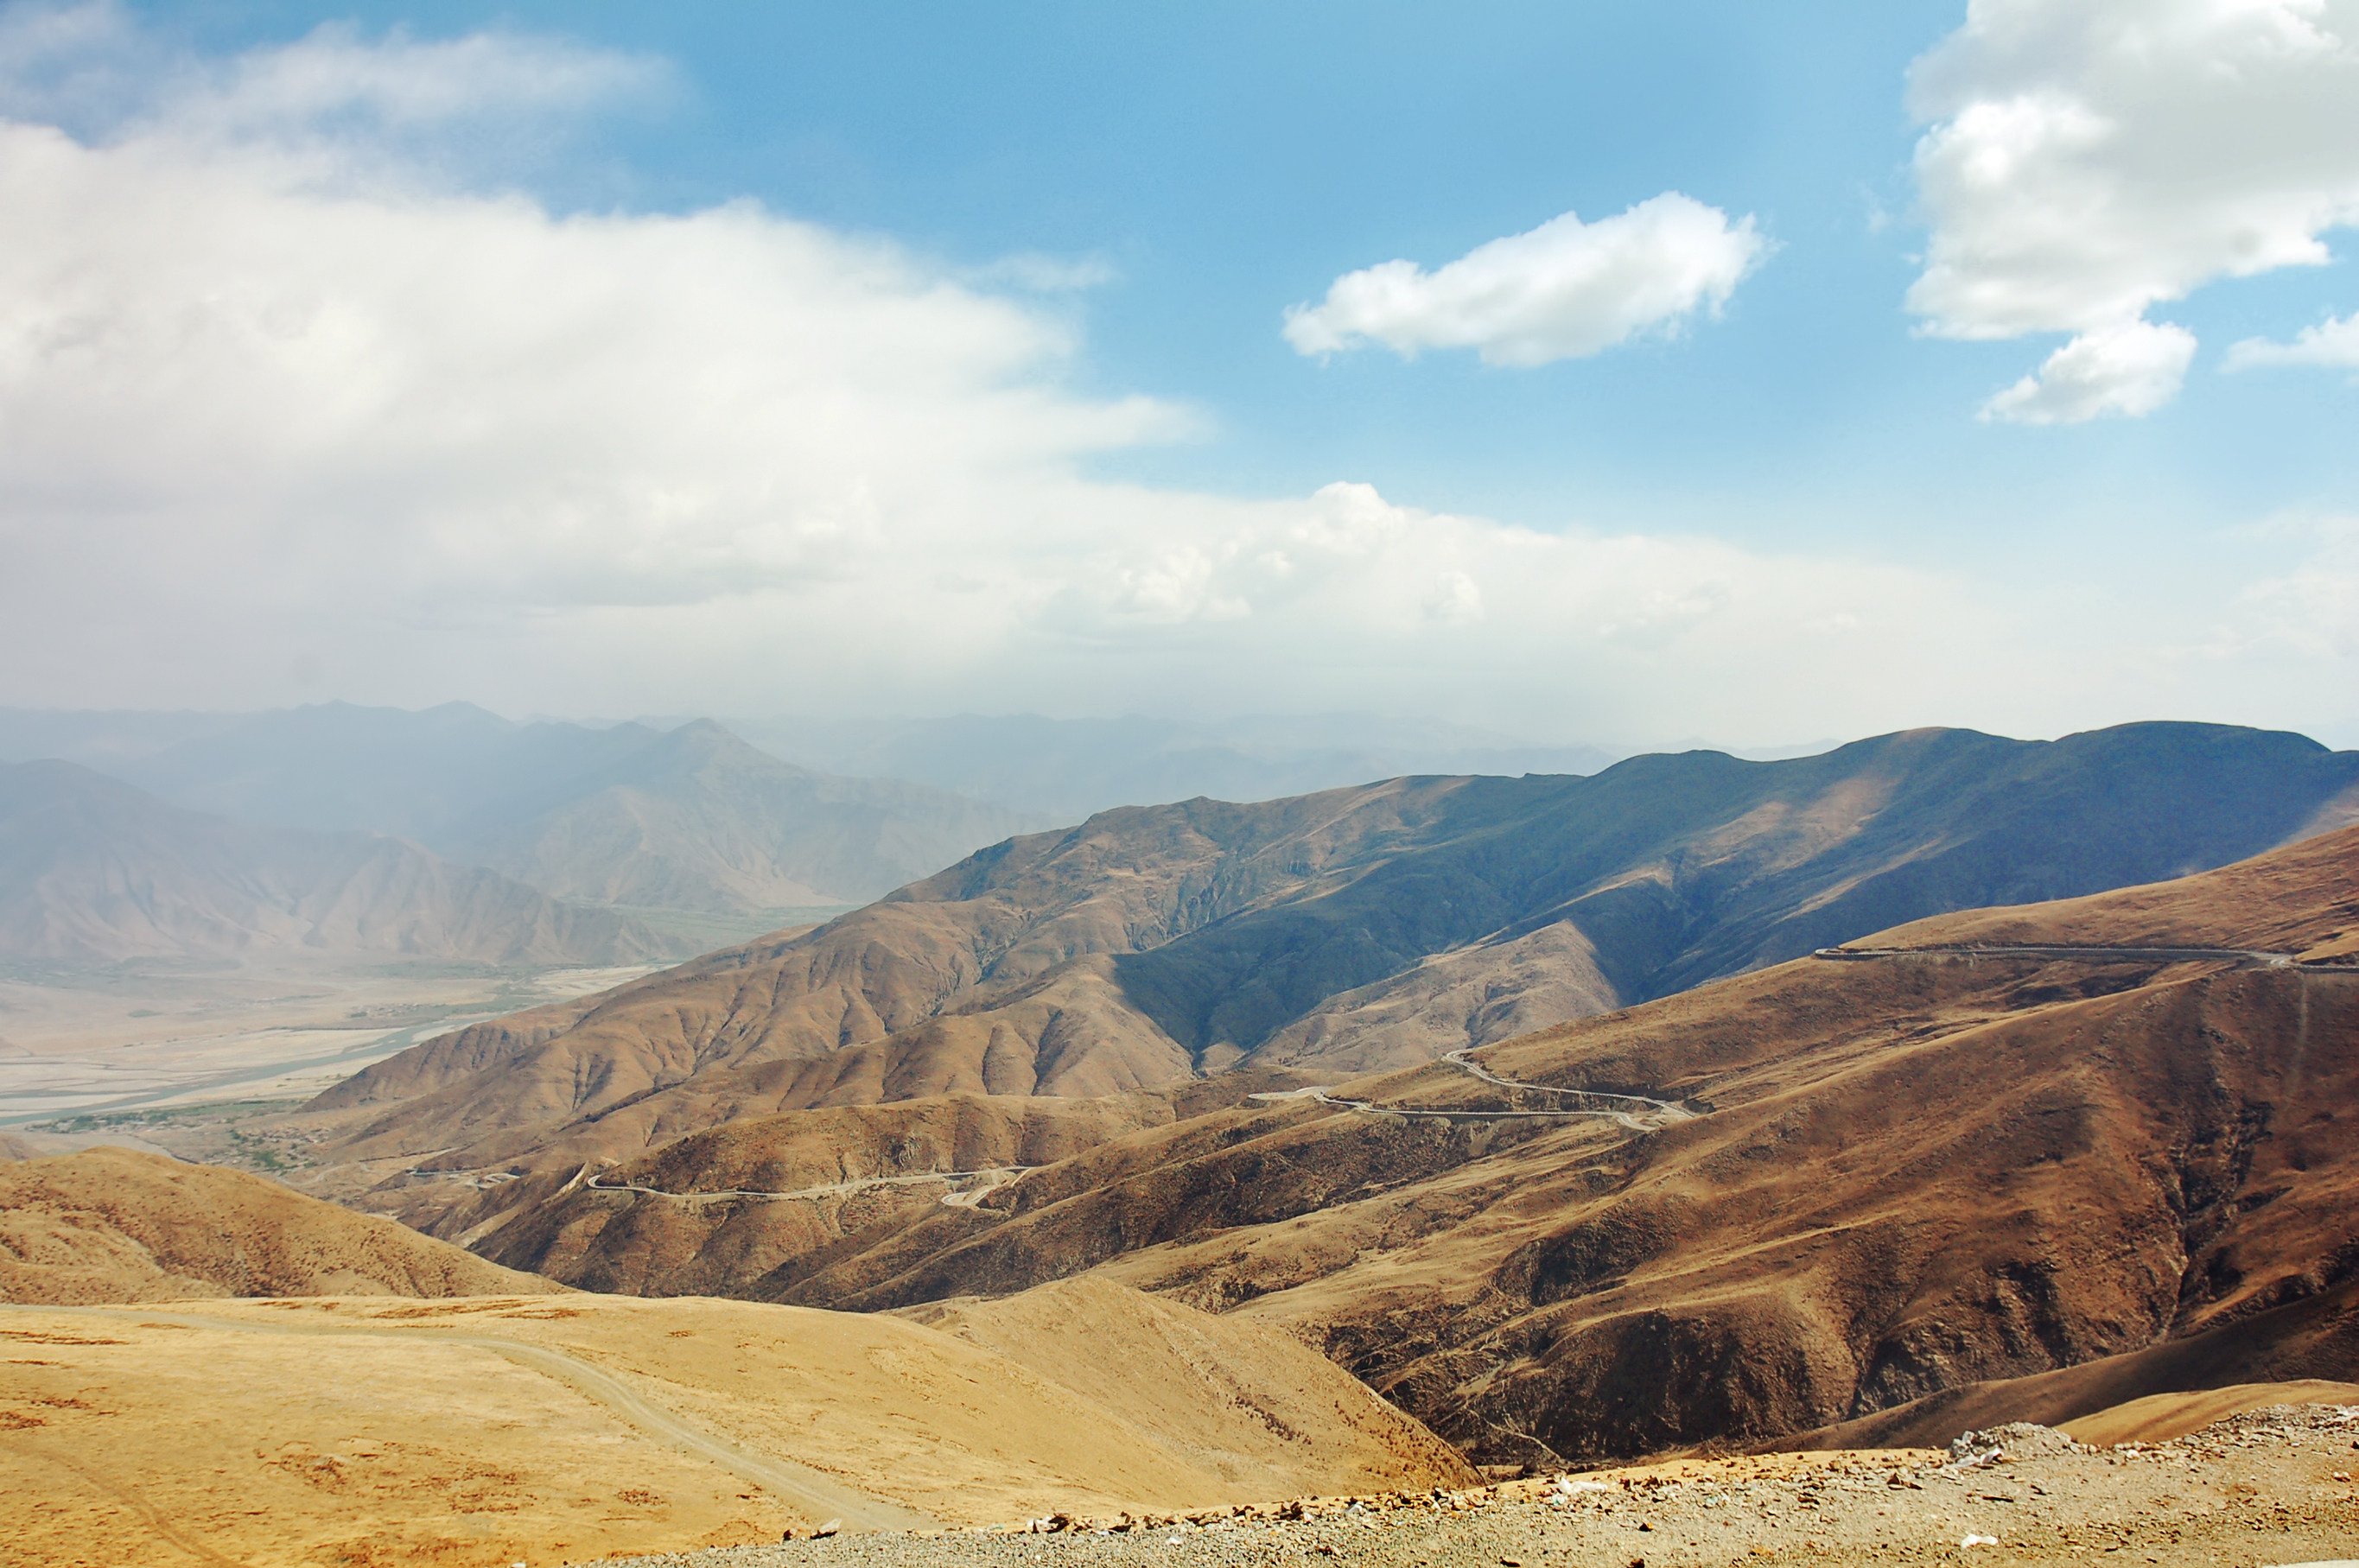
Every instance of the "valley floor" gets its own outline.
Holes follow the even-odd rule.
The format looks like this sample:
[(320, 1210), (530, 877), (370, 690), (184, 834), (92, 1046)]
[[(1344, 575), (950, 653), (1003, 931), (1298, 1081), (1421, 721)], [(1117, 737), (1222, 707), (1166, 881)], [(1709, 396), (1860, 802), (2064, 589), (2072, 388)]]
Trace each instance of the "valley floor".
[(1694, 1460), (1413, 1497), (1347, 1498), (1185, 1519), (1062, 1520), (1041, 1532), (855, 1535), (639, 1559), (608, 1568), (1261, 1568), (1277, 1564), (1364, 1564), (1371, 1568), (1572, 1568), (1572, 1564), (1671, 1568), (1776, 1560), (1813, 1563), (2154, 1563), (2168, 1568), (2338, 1563), (2359, 1557), (2359, 1406), (2275, 1406), (2242, 1413), (2176, 1440), (2114, 1448), (2080, 1448), (2049, 1428), (2005, 1428), (1990, 1444), (1929, 1450), (1860, 1451)]
[(64, 1149), (91, 1140), (168, 1148), (186, 1156), (254, 1166), (253, 1150), (196, 1132), (204, 1110), (236, 1101), (299, 1101), (419, 1041), (490, 1016), (612, 987), (646, 972), (645, 967), (597, 969), (357, 962), (279, 957), (233, 967), (70, 971), (0, 968), (0, 1129), (20, 1134), (32, 1125), (64, 1130), (38, 1141), (40, 1147)]

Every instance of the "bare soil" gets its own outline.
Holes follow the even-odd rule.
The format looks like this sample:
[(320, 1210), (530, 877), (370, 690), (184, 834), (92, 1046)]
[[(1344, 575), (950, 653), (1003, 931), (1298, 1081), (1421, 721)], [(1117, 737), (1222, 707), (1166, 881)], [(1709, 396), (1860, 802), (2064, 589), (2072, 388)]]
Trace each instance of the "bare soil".
[(987, 1532), (853, 1535), (644, 1559), (609, 1568), (1266, 1568), (1277, 1564), (1363, 1564), (1374, 1568), (1533, 1568), (1569, 1564), (1686, 1568), (1772, 1561), (1828, 1564), (2158, 1564), (2176, 1568), (2323, 1563), (2359, 1554), (2359, 1407), (2274, 1406), (2241, 1414), (2170, 1442), (2108, 1449), (2081, 1447), (2055, 1430), (2024, 1425), (1963, 1438), (1949, 1451), (1886, 1450), (1680, 1461), (1408, 1497), (1337, 1498), (1211, 1515), (1052, 1520)]

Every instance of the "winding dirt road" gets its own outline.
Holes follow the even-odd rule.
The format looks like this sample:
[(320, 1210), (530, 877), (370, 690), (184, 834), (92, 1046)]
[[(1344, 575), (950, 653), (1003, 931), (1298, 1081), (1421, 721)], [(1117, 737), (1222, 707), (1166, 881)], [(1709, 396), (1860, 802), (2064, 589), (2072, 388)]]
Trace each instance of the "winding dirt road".
[(2338, 957), (2306, 960), (2289, 952), (2208, 946), (2004, 944), (1983, 945), (1962, 944), (1904, 947), (1821, 947), (1810, 955), (1821, 960), (1843, 961), (1908, 958), (1984, 959), (2021, 958), (2148, 963), (2222, 962), (2248, 967), (2337, 971), (2359, 967), (2359, 959)]
[(945, 1194), (940, 1201), (947, 1207), (974, 1207), (984, 1194), (1039, 1167), (1026, 1165), (949, 1172), (918, 1173), (850, 1179), (842, 1182), (788, 1191), (721, 1189), (679, 1194), (626, 1182), (604, 1182), (587, 1169), (577, 1178), (588, 1191), (639, 1194), (694, 1204), (724, 1200), (811, 1200), (845, 1195), (877, 1187), (919, 1184), (935, 1182), (977, 1180), (977, 1186)]
[(1483, 1109), (1397, 1106), (1338, 1096), (1327, 1086), (1256, 1093), (1247, 1098), (1264, 1102), (1310, 1098), (1330, 1107), (1401, 1119), (1478, 1121), (1593, 1118), (1607, 1119), (1637, 1132), (1695, 1119), (1698, 1113), (1679, 1101), (1535, 1083), (1502, 1076), (1471, 1057), (1473, 1047), (1459, 1047), (1439, 1059), (1489, 1085), (1509, 1089), (1567, 1097), (1588, 1103), (1560, 1109)]

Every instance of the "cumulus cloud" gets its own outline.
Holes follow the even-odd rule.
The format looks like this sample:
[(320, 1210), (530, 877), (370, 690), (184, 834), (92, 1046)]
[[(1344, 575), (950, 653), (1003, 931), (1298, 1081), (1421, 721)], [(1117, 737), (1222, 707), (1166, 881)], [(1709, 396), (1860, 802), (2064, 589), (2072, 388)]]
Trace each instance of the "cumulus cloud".
[(1647, 332), (1675, 332), (1700, 312), (1718, 313), (1768, 248), (1751, 216), (1732, 222), (1724, 211), (1670, 191), (1593, 223), (1569, 211), (1527, 232), (1493, 241), (1430, 273), (1406, 259), (1391, 261), (1336, 278), (1319, 305), (1296, 305), (1285, 313), (1284, 336), (1303, 355), (1323, 355), (1375, 342), (1408, 356), (1425, 349), (1473, 348), (1486, 363), (1525, 367), (1592, 355)]
[(2033, 424), (2077, 423), (2105, 415), (2144, 416), (2176, 396), (2198, 346), (2193, 334), (2178, 326), (2134, 320), (2121, 327), (2078, 335), (2050, 355), (2038, 371), (1992, 397), (1981, 411), (1984, 419)]
[(2359, 313), (2306, 327), (2288, 342), (2253, 338), (2239, 341), (2230, 348), (2224, 362), (2230, 371), (2270, 366), (2311, 366), (2359, 370)]
[(1912, 67), (1911, 108), (1928, 128), (1915, 153), (1916, 178), (1930, 232), (1924, 267), (1908, 299), (1930, 333), (1963, 339), (2005, 339), (2059, 331), (2076, 335), (2038, 376), (1993, 398), (1987, 414), (2060, 421), (2151, 412), (2174, 395), (2194, 341), (2183, 328), (2147, 320), (2147, 313), (2216, 279), (2328, 261), (2323, 234), (2359, 217), (2359, 0), (1971, 0), (1966, 23)]
[[(414, 704), (462, 696), (516, 711), (1256, 711), (1372, 708), (1619, 739), (1815, 735), (1944, 719), (2041, 725), (1991, 695), (2061, 689), (2027, 677), (2052, 650), (1964, 583), (1886, 563), (1614, 526), (1541, 529), (1407, 506), (1360, 482), (1256, 500), (1121, 482), (1093, 474), (1093, 458), (1188, 433), (1198, 417), (1161, 400), (1075, 391), (1073, 326), (1009, 274), (940, 265), (744, 202), (681, 214), (560, 211), (411, 133), (494, 112), (519, 61), (565, 61), (536, 113), (560, 120), (646, 91), (641, 64), (520, 35), (487, 49), (339, 33), (226, 60), (180, 59), (109, 11), (50, 14), (33, 61), (0, 59), (0, 702), (240, 707), (332, 696)], [(102, 124), (44, 109), (69, 68), (117, 94)], [(494, 58), (458, 96), (394, 78)]]

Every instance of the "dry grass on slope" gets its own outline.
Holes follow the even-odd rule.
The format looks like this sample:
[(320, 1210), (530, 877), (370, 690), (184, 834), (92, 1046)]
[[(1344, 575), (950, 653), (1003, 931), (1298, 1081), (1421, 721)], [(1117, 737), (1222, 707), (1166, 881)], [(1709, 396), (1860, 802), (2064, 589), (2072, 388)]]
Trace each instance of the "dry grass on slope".
[(2346, 827), (2305, 839), (2278, 851), (2196, 875), (2075, 899), (1972, 911), (1912, 923), (1875, 936), (1873, 945), (1901, 946), (2030, 942), (2111, 945), (2212, 945), (2292, 952), (2310, 960), (2359, 952), (2359, 881), (2353, 877), (2354, 859), (2359, 859), (2359, 827)]
[(1222, 1477), (1232, 1498), (1273, 1498), (1272, 1482), (1285, 1476), (1317, 1477), (1318, 1486), (1295, 1488), (1330, 1494), (1392, 1490), (1405, 1475), (1474, 1478), (1459, 1455), (1340, 1369), (1269, 1325), (1214, 1315), (1106, 1281), (1082, 1278), (992, 1300), (966, 1298), (908, 1309), (901, 1315), (989, 1349), (1067, 1389)]
[(69, 1304), (236, 1296), (291, 1296), (352, 1293), (429, 1297), (550, 1292), (560, 1286), (496, 1265), (385, 1219), (364, 1216), (299, 1195), (261, 1177), (117, 1149), (102, 1148), (0, 1164), (0, 1303)]
[(758, 1541), (837, 1516), (850, 1524), (996, 1522), (1054, 1510), (1175, 1509), (1359, 1487), (1422, 1487), (1470, 1478), (1455, 1454), (1310, 1352), (1269, 1335), (1098, 1287), (1057, 1287), (1048, 1301), (976, 1308), (951, 1333), (897, 1319), (705, 1300), (484, 1298), (433, 1304), (367, 1300), (208, 1303), (125, 1311), (0, 1308), (0, 1335), (20, 1353), (0, 1364), (0, 1485), (12, 1499), (12, 1563), (137, 1562), (176, 1553), (252, 1564), (432, 1562), (473, 1568)]

